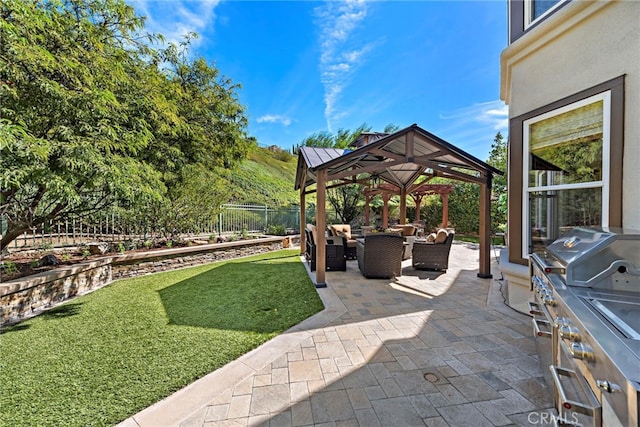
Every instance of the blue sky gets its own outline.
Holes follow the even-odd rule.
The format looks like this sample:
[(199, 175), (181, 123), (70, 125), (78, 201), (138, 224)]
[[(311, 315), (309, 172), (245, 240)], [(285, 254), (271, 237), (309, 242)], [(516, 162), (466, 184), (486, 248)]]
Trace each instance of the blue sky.
[(507, 109), (499, 98), (499, 56), (507, 41), (506, 1), (165, 1), (129, 0), (139, 13), (147, 17), (147, 30), (161, 33), (170, 41), (179, 41), (184, 34), (192, 30), (201, 36), (192, 44), (192, 51), (215, 65), (223, 75), (242, 85), (238, 95), (249, 120), (249, 132), (262, 146), (275, 145), (288, 149), (310, 135), (322, 131), (352, 130), (365, 123), (375, 131), (382, 131), (386, 125), (393, 124), (403, 128), (414, 123), (483, 160), (487, 160), (493, 139), (499, 130), (507, 137)]

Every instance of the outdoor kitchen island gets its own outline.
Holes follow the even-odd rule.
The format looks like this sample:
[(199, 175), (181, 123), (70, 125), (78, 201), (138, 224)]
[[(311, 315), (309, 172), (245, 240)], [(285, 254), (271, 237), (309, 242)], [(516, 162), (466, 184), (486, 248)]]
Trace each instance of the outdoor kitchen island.
[(640, 415), (638, 400), (640, 393), (640, 231), (575, 228), (547, 247), (544, 253), (532, 254), (530, 260), (531, 281), (536, 301), (530, 304), (539, 355), (539, 359), (549, 373), (547, 380), (554, 391), (555, 406), (563, 422), (588, 426), (638, 426)]

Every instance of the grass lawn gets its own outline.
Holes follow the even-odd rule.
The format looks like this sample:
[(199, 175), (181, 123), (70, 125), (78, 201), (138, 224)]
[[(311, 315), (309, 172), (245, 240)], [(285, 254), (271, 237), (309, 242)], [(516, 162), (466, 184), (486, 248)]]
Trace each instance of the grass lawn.
[[(455, 236), (455, 240), (459, 241), (463, 241), (473, 243), (479, 243), (480, 240), (478, 235), (468, 235), (456, 234)], [(494, 245), (504, 245), (504, 238), (502, 237), (492, 236), (491, 240), (491, 244)]]
[(299, 250), (284, 250), (261, 255), (119, 281), (95, 292), (69, 302), (37, 317), (4, 329), (0, 335), (0, 424), (8, 426), (81, 426), (113, 425), (249, 351), (322, 309), (323, 305), (298, 256)]

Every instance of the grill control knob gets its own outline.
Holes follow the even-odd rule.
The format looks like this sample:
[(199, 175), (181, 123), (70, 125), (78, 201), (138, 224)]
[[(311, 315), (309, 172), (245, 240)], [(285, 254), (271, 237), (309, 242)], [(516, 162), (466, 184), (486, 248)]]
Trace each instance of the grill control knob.
[(579, 329), (573, 326), (567, 325), (563, 325), (558, 327), (559, 336), (564, 339), (568, 339), (570, 341), (577, 342), (581, 341), (581, 338)]
[(542, 298), (542, 300), (545, 305), (556, 306), (557, 304), (557, 302), (551, 293), (552, 292), (547, 292)]
[(554, 325), (559, 328), (563, 326), (568, 326), (572, 324), (572, 320), (566, 317), (557, 317), (554, 322)]
[(599, 388), (606, 391), (610, 393), (619, 392), (621, 391), (621, 387), (618, 385), (610, 382), (606, 380), (596, 380), (596, 383)]
[(583, 343), (577, 342), (571, 343), (571, 353), (574, 358), (586, 361), (595, 361), (595, 354), (593, 350), (589, 345)]

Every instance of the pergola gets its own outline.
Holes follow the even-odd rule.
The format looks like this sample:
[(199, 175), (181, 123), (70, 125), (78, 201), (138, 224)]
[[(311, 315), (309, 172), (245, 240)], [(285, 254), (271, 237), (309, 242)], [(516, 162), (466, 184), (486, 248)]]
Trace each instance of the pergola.
[[(446, 184), (431, 184), (427, 182), (421, 182), (410, 187), (407, 193), (414, 201), (416, 208), (416, 216), (415, 221), (418, 222), (419, 220), (421, 202), (424, 196), (435, 194), (440, 195), (443, 204), (442, 221), (442, 226), (446, 228), (448, 223), (448, 196), (453, 190), (453, 186)], [(365, 224), (369, 226), (370, 218), (370, 211), (369, 207), (371, 198), (376, 195), (382, 195), (383, 203), (382, 228), (388, 228), (388, 203), (392, 195), (398, 195), (402, 192), (399, 186), (385, 183), (375, 187), (367, 187), (363, 190), (365, 197)]]
[[(300, 190), (300, 219), (301, 251), (305, 246), (306, 206), (306, 195), (315, 192), (317, 205), (316, 226), (319, 231), (316, 244), (316, 287), (326, 287), (326, 240), (324, 232), (326, 228), (326, 189), (354, 183), (366, 186), (373, 180), (396, 187), (400, 196), (400, 224), (404, 223), (406, 215), (406, 196), (420, 186), (415, 184), (420, 177), (441, 177), (480, 184), (480, 261), (478, 277), (491, 278), (490, 262), (491, 192), (493, 174), (504, 173), (414, 124), (393, 134), (373, 133), (362, 134), (356, 142), (356, 149), (348, 150), (329, 148), (303, 147), (299, 150), (295, 188)], [(315, 184), (315, 189), (308, 188)]]

